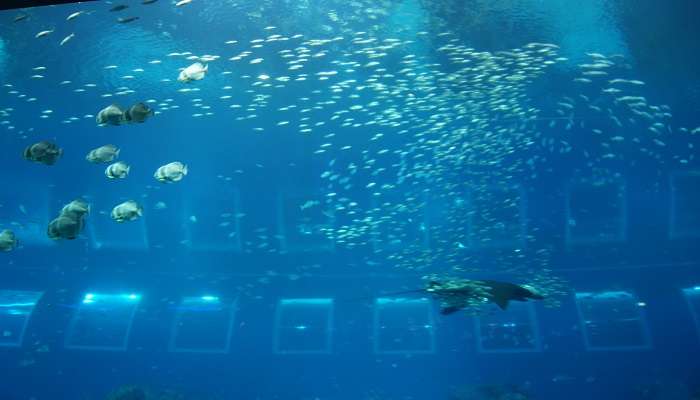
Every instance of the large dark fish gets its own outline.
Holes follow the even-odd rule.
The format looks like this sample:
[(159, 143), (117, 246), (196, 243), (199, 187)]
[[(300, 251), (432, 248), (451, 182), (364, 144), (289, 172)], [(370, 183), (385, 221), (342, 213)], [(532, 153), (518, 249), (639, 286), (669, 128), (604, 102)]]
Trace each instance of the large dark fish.
[(53, 143), (46, 141), (42, 141), (24, 148), (23, 157), (27, 160), (47, 165), (53, 165), (61, 156), (63, 154), (63, 150)]
[(130, 17), (120, 18), (116, 21), (119, 23), (123, 23), (122, 24), (131, 22), (139, 19), (139, 17), (137, 16), (132, 16)]
[(129, 5), (120, 4), (122, 5), (117, 5), (109, 9), (110, 12), (116, 12), (121, 11), (129, 7), (127, 6)]
[(447, 315), (476, 304), (480, 302), (490, 302), (495, 304), (503, 310), (507, 309), (508, 305), (510, 301), (542, 300), (544, 296), (528, 285), (520, 285), (507, 282), (503, 282), (490, 280), (458, 280), (456, 281), (443, 283), (434, 281), (430, 282), (424, 290), (429, 293), (440, 302), (442, 315)]

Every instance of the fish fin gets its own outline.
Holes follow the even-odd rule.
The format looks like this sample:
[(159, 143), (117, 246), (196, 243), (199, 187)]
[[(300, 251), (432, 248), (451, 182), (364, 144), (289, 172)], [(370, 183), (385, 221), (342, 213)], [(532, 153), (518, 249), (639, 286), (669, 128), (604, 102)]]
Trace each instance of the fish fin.
[(508, 306), (509, 301), (510, 300), (504, 297), (494, 297), (493, 300), (493, 302), (499, 306), (502, 310), (506, 310)]
[(118, 158), (120, 154), (121, 149), (119, 148), (118, 148), (115, 153), (115, 156)]
[(441, 312), (442, 315), (447, 315), (452, 314), (460, 310), (462, 308), (458, 306), (448, 306), (446, 307), (442, 307), (440, 312)]
[(183, 175), (187, 175), (188, 173), (188, 166), (186, 165), (184, 165), (182, 170), (183, 174)]
[(127, 166), (126, 169), (126, 173), (129, 174), (130, 170), (130, 166)]

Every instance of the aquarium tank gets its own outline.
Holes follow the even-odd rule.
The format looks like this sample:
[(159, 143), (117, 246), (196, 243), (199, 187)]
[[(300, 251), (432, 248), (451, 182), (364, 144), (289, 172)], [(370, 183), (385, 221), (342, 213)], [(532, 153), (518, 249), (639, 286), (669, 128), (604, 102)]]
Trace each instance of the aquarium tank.
[(0, 400), (700, 400), (700, 384), (700, 2), (690, 0), (222, 0), (6, 1), (0, 3)]

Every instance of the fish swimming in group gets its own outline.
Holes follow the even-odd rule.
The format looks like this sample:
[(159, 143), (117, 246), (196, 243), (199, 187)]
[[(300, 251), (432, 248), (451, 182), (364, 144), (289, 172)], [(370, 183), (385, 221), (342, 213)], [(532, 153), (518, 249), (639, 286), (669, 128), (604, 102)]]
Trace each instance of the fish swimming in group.
[(15, 235), (11, 230), (7, 229), (0, 231), (0, 251), (4, 252), (8, 252), (13, 250), (18, 246), (18, 241)]
[(154, 174), (154, 178), (159, 181), (163, 183), (171, 183), (180, 181), (188, 173), (188, 169), (187, 165), (177, 161), (162, 166), (158, 168)]
[(75, 34), (73, 33), (71, 33), (63, 39), (61, 41), (59, 44), (59, 46), (62, 46), (74, 37), (75, 37)]
[(149, 106), (142, 102), (140, 102), (131, 106), (128, 110), (124, 112), (124, 118), (127, 122), (136, 123), (141, 123), (145, 122), (147, 118), (154, 115), (154, 112)]
[(183, 82), (189, 82), (203, 79), (208, 71), (208, 66), (200, 62), (196, 62), (181, 71), (178, 77), (178, 81)]
[(77, 238), (82, 231), (85, 225), (85, 217), (89, 212), (90, 208), (88, 203), (81, 199), (76, 199), (63, 207), (59, 216), (50, 222), (47, 229), (47, 236), (53, 240), (65, 239), (70, 240)]
[(143, 0), (142, 3), (143, 4), (145, 5), (152, 4), (158, 1), (159, 0)]
[(110, 179), (125, 179), (128, 175), (131, 167), (124, 162), (120, 161), (109, 165), (105, 170), (105, 175)]
[(35, 36), (35, 38), (38, 38), (46, 36), (54, 32), (53, 28), (52, 30), (46, 30), (38, 32)]
[(127, 123), (143, 123), (150, 117), (154, 115), (154, 111), (149, 106), (142, 102), (140, 102), (133, 105), (126, 110), (117, 104), (113, 104), (99, 111), (96, 117), (96, 122), (100, 125), (121, 125)]
[(13, 22), (19, 22), (27, 19), (30, 16), (27, 14), (19, 14), (14, 17)]
[(120, 149), (116, 146), (112, 144), (108, 144), (92, 150), (86, 155), (86, 160), (93, 163), (106, 163), (111, 162), (118, 157), (120, 153)]
[(125, 121), (123, 109), (119, 105), (115, 104), (111, 104), (98, 112), (96, 119), (97, 123), (101, 125), (121, 125)]
[(42, 141), (24, 148), (23, 157), (27, 160), (47, 165), (53, 165), (63, 155), (63, 150), (55, 144), (48, 141)]
[(132, 200), (129, 200), (118, 205), (114, 207), (111, 213), (111, 218), (120, 223), (127, 221), (132, 221), (138, 219), (143, 213), (143, 208), (136, 202)]

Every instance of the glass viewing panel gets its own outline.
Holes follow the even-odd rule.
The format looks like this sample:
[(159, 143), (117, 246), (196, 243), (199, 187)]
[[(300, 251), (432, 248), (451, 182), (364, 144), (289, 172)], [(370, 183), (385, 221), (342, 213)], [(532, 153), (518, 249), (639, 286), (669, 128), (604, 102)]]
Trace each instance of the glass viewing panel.
[[(214, 194), (207, 192), (206, 194), (194, 193), (188, 200), (188, 219), (185, 225), (186, 227), (187, 242), (193, 250), (230, 251), (237, 252), (241, 250), (241, 238), (240, 225), (242, 217), (239, 192), (235, 188), (225, 184), (212, 185), (215, 190)], [(206, 212), (197, 214), (196, 210), (201, 209), (201, 204), (206, 204)]]
[(176, 310), (169, 347), (170, 351), (177, 352), (223, 353), (229, 353), (233, 329), (235, 309), (235, 302), (226, 302), (215, 296), (206, 295), (204, 296), (183, 298)]
[(580, 183), (572, 186), (567, 194), (566, 215), (566, 241), (568, 245), (625, 241), (626, 237), (627, 225), (626, 194), (625, 185), (621, 182)]
[(334, 251), (333, 241), (328, 239), (324, 231), (333, 227), (334, 220), (333, 216), (329, 210), (325, 209), (322, 202), (315, 200), (318, 196), (308, 195), (296, 195), (285, 193), (279, 195), (278, 208), (278, 229), (280, 241), (280, 248), (282, 252), (315, 252)]
[(5, 347), (21, 347), (24, 336), (29, 320), (36, 305), (44, 292), (28, 291), (6, 290), (0, 290), (0, 346)]
[(541, 343), (534, 305), (530, 303), (511, 302), (506, 312), (499, 310), (493, 314), (480, 316), (475, 319), (477, 346), (478, 351), (484, 353), (503, 353), (536, 352), (541, 351)]
[(118, 351), (125, 351), (127, 348), (129, 336), (134, 316), (141, 298), (139, 294), (130, 293), (124, 294), (108, 294), (86, 293), (80, 303), (67, 331), (65, 347), (72, 349)]
[(389, 298), (379, 298), (375, 300), (374, 315), (374, 352), (380, 354), (434, 354), (436, 349), (435, 336), (435, 328), (432, 304), (429, 299)]
[(697, 206), (700, 204), (700, 172), (694, 172), (690, 173), (680, 173), (671, 175), (671, 204), (669, 230), (671, 239), (684, 238), (695, 238), (700, 237), (700, 207)]
[(651, 338), (644, 311), (645, 303), (639, 302), (633, 293), (625, 291), (608, 291), (596, 293), (576, 293), (575, 297), (586, 350), (592, 351), (597, 350), (643, 350), (651, 348)]
[(323, 298), (318, 299), (281, 299), (278, 304), (275, 317), (274, 346), (274, 353), (279, 354), (330, 354), (332, 349), (333, 299)]

